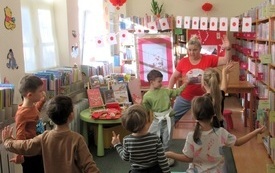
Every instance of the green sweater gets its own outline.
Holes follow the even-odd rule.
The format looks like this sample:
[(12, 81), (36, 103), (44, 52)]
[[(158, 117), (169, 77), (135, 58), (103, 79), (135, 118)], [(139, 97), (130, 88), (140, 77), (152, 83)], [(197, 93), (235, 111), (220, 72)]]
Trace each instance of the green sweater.
[(173, 98), (177, 96), (183, 91), (186, 86), (187, 85), (182, 85), (182, 86), (176, 89), (170, 89), (162, 88), (148, 91), (144, 94), (142, 103), (145, 108), (154, 112), (163, 112), (168, 110), (171, 106), (171, 98)]

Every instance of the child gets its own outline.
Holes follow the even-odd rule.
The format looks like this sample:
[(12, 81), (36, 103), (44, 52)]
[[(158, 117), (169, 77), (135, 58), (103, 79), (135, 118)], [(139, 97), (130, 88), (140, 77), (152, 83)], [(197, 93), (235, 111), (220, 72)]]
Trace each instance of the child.
[(122, 124), (125, 129), (131, 132), (131, 134), (124, 137), (123, 141), (123, 145), (120, 143), (119, 134), (117, 135), (113, 131), (112, 143), (116, 149), (122, 159), (131, 163), (131, 173), (143, 173), (147, 172), (154, 173), (170, 173), (170, 170), (167, 159), (165, 156), (163, 147), (159, 137), (154, 134), (149, 133), (148, 130), (150, 124), (148, 115), (146, 111), (143, 106), (135, 104), (129, 107), (124, 113), (122, 117)]
[(57, 96), (50, 100), (47, 106), (47, 114), (52, 121), (57, 125), (53, 130), (47, 131), (31, 139), (25, 140), (14, 140), (11, 136), (12, 132), (12, 128), (6, 126), (2, 132), (2, 139), (4, 142), (4, 147), (9, 151), (25, 155), (40, 155), (42, 154), (44, 162), (45, 168), (44, 166), (45, 173), (89, 173), (100, 173), (87, 146), (82, 136), (79, 134), (70, 130), (69, 125), (72, 121), (74, 117), (73, 110), (73, 104), (71, 98), (64, 96)]
[[(215, 113), (219, 120), (220, 126), (220, 127), (224, 127), (223, 118), (222, 113), (223, 115), (224, 105), (225, 93), (227, 89), (227, 75), (230, 71), (233, 66), (233, 63), (228, 63), (223, 67), (222, 72), (222, 81), (220, 81), (220, 77), (218, 71), (212, 68), (209, 68), (204, 71), (203, 75), (202, 85), (206, 91), (206, 95), (211, 96), (212, 98), (213, 104), (215, 111)], [(215, 128), (219, 126), (214, 124)]]
[[(174, 112), (172, 108), (171, 107), (171, 98), (173, 98), (177, 96), (183, 91), (186, 86), (186, 83), (180, 87), (176, 89), (168, 89), (162, 88), (162, 82), (163, 76), (161, 72), (157, 70), (152, 70), (148, 73), (147, 78), (150, 84), (150, 90), (145, 93), (143, 97), (142, 104), (147, 110), (151, 110), (153, 113), (154, 118), (151, 125), (149, 129), (149, 133), (150, 132), (157, 135), (161, 138), (163, 145), (164, 150), (167, 151), (169, 148), (169, 142), (171, 138), (172, 133), (172, 129), (174, 122), (173, 118), (174, 114)], [(170, 167), (172, 164), (173, 166), (174, 160), (172, 159), (168, 159)]]
[[(23, 103), (19, 105), (15, 116), (16, 132), (16, 140), (24, 140), (33, 138), (38, 134), (36, 126), (39, 124), (39, 115), (42, 108), (46, 100), (45, 93), (43, 90), (43, 81), (39, 77), (32, 75), (25, 75), (20, 81), (19, 91), (23, 99)], [(32, 156), (28, 156), (16, 155), (16, 157), (11, 159), (11, 162), (17, 163), (17, 164), (21, 163), (23, 168), (23, 173), (44, 173), (42, 155)]]
[(211, 97), (204, 95), (205, 96), (195, 97), (192, 101), (191, 106), (191, 110), (193, 115), (197, 122), (194, 131), (188, 133), (183, 151), (183, 154), (176, 153), (172, 152), (166, 152), (166, 156), (184, 162), (191, 162), (187, 171), (194, 172), (219, 172), (221, 173), (225, 171), (224, 162), (224, 157), (222, 151), (222, 146), (238, 146), (242, 145), (247, 142), (258, 134), (264, 132), (265, 128), (264, 126), (254, 130), (254, 131), (249, 133), (242, 137), (238, 138), (232, 134), (231, 134), (223, 128), (214, 128), (212, 123), (219, 121), (215, 114), (212, 102)]

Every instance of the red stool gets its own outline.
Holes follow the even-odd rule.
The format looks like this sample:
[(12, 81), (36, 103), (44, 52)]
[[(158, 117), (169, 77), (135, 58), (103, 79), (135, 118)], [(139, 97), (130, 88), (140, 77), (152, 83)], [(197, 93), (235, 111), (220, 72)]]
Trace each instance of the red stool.
[(232, 116), (232, 111), (230, 110), (226, 110), (226, 108), (223, 112), (223, 117), (224, 115), (225, 120), (227, 127), (226, 125), (227, 130), (229, 130), (233, 129), (233, 123), (232, 118), (231, 114)]

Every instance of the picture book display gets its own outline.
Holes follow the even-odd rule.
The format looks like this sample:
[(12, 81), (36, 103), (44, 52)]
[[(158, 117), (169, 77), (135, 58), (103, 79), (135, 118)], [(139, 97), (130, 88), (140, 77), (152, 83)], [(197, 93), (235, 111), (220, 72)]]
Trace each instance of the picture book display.
[(89, 106), (92, 108), (105, 106), (104, 105), (104, 103), (101, 95), (100, 90), (99, 88), (90, 88), (92, 89), (87, 89), (87, 93), (89, 102)]
[(111, 89), (112, 90), (108, 90), (104, 91), (103, 96), (104, 94), (103, 98), (104, 97), (105, 104), (115, 102), (115, 99), (113, 90)]
[(115, 100), (115, 102), (117, 102), (121, 104), (126, 103), (124, 102), (129, 102), (127, 87), (127, 83), (115, 83), (113, 84), (112, 85), (112, 89), (114, 94)]

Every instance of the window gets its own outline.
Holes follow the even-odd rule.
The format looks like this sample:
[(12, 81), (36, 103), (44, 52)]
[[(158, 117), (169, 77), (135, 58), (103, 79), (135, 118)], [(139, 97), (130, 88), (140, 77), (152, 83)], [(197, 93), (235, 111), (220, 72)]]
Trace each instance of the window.
[(23, 43), (24, 58), (25, 68), (25, 72), (31, 72), (44, 69), (55, 67), (59, 64), (58, 58), (58, 54), (55, 37), (53, 15), (53, 4), (52, 0), (21, 0), (22, 21)]
[(103, 47), (97, 47), (95, 43), (95, 37), (101, 36), (106, 37), (109, 32), (109, 24), (108, 17), (109, 19), (108, 4), (105, 0), (79, 0), (79, 10), (80, 32), (81, 38), (80, 42), (82, 49), (82, 64), (87, 65), (91, 65), (95, 61), (110, 61), (110, 46), (107, 42)]

